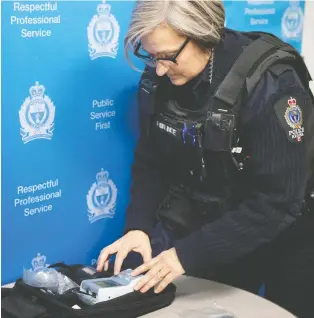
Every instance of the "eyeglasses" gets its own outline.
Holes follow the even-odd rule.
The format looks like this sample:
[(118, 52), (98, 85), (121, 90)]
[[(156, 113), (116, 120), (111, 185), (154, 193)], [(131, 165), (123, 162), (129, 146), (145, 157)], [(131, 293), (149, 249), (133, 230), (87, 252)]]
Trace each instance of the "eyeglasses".
[(179, 55), (185, 47), (189, 41), (191, 39), (187, 38), (178, 50), (173, 56), (157, 57), (155, 57), (143, 49), (140, 40), (137, 44), (134, 51), (134, 55), (143, 60), (145, 64), (150, 65), (148, 66), (156, 67), (158, 62), (160, 62), (164, 65), (168, 67), (169, 66), (171, 66), (171, 63), (178, 64), (177, 59)]

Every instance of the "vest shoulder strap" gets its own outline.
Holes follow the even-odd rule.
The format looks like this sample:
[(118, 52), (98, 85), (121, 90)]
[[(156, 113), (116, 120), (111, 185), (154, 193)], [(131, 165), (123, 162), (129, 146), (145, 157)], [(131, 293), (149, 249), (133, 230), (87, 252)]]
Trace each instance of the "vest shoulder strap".
[(278, 38), (270, 34), (261, 32), (242, 32), (253, 39), (252, 43), (245, 47), (228, 74), (219, 86), (213, 96), (213, 102), (214, 112), (220, 109), (225, 113), (237, 114), (241, 103), (238, 103), (245, 92), (248, 97), (256, 86), (266, 71), (272, 66), (278, 63), (296, 65), (297, 71), (305, 87), (309, 86), (310, 75), (303, 60), (297, 51), (290, 45), (282, 41)]
[(154, 114), (155, 110), (155, 100), (156, 92), (159, 83), (153, 70), (147, 67), (146, 67), (142, 75), (140, 80), (138, 94), (140, 107), (142, 108), (141, 111), (142, 111), (148, 115), (150, 115)]
[[(244, 103), (244, 99), (250, 96), (257, 84), (262, 78), (266, 71), (270, 70), (279, 74), (283, 72), (283, 68), (288, 65), (296, 71), (302, 83), (305, 90), (309, 92), (309, 103), (313, 105), (311, 115), (313, 118), (312, 123), (310, 123), (306, 140), (308, 146), (309, 158), (309, 174), (313, 179), (314, 165), (314, 100), (313, 95), (308, 85), (312, 79), (303, 59), (297, 50), (292, 46), (284, 42), (277, 37), (271, 34), (263, 32), (241, 32), (253, 41), (245, 47), (230, 70), (213, 95), (210, 103), (212, 113), (228, 114), (234, 117), (236, 122), (241, 107)], [(233, 136), (233, 140), (239, 141), (237, 136)]]
[(146, 67), (142, 75), (139, 83), (138, 96), (139, 115), (140, 121), (140, 130), (145, 133), (146, 136), (149, 136), (152, 117), (155, 115), (156, 109), (156, 93), (159, 83), (158, 79), (156, 75), (155, 70), (148, 67)]

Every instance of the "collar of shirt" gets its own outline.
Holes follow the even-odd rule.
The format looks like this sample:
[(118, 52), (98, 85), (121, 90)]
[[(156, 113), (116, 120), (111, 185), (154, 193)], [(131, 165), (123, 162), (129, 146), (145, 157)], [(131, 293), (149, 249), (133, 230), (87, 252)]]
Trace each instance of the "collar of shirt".
[(176, 92), (177, 90), (181, 94), (182, 92), (192, 94), (197, 100), (201, 93), (202, 89), (200, 88), (206, 86), (207, 88), (210, 81), (209, 79), (210, 65), (210, 61), (209, 61), (203, 70), (194, 78), (185, 84), (184, 85), (175, 87)]
[(193, 91), (193, 92), (197, 94), (197, 91), (201, 83), (207, 83), (207, 85), (210, 81), (209, 77), (210, 75), (210, 65), (211, 59), (210, 59), (204, 69), (193, 79), (188, 83), (187, 84)]
[(181, 107), (185, 109), (196, 110), (202, 107), (203, 101), (208, 90), (210, 83), (209, 75), (210, 71), (210, 59), (207, 64), (204, 68), (196, 77), (189, 81), (185, 84), (180, 86), (173, 85), (170, 80), (165, 74), (164, 78), (165, 82), (165, 86), (170, 94), (170, 98), (174, 98), (178, 102)]

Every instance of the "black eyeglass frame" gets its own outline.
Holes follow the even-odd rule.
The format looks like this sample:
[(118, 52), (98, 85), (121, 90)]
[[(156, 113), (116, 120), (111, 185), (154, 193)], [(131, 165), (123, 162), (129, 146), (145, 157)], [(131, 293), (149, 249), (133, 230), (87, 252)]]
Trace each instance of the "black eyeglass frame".
[(178, 50), (172, 57), (162, 58), (156, 58), (150, 57), (146, 55), (143, 55), (139, 53), (138, 52), (141, 46), (141, 42), (139, 41), (135, 48), (134, 53), (134, 55), (141, 59), (145, 61), (152, 62), (156, 65), (158, 61), (169, 61), (174, 63), (177, 64), (177, 59), (179, 55), (183, 50), (190, 40), (190, 38), (187, 38)]

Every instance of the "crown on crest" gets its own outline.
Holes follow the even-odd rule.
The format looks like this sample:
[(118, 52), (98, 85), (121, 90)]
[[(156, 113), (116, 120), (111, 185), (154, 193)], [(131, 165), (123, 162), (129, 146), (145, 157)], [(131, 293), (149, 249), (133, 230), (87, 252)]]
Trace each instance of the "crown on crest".
[(98, 5), (97, 7), (97, 11), (99, 15), (104, 15), (108, 16), (110, 13), (111, 7), (108, 3), (107, 5), (105, 0), (103, 0), (103, 3)]
[(39, 85), (39, 83), (40, 82), (36, 81), (35, 86), (32, 86), (29, 91), (31, 96), (34, 98), (42, 98), (44, 94), (45, 90), (44, 86), (43, 85)]
[(290, 0), (290, 4), (292, 7), (296, 7), (299, 6), (300, 1), (298, 0)]
[(295, 99), (291, 97), (290, 98), (288, 101), (289, 106), (296, 106), (296, 99)]
[(107, 181), (109, 176), (109, 173), (102, 168), (101, 171), (102, 172), (97, 173), (96, 176), (98, 186), (101, 186), (102, 184), (107, 185)]
[(37, 257), (33, 258), (32, 262), (33, 270), (36, 271), (40, 270), (41, 269), (45, 268), (46, 260), (46, 256), (41, 256), (39, 252), (37, 255)]

